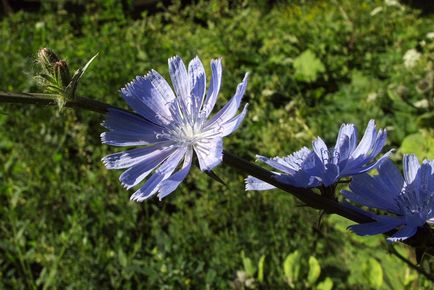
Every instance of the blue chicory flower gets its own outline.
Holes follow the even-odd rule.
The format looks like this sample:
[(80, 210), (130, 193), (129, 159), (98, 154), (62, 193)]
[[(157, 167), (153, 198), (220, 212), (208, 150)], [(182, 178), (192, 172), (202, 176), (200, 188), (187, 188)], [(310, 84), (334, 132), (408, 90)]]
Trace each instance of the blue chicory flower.
[[(144, 145), (144, 147), (129, 150), (109, 155), (102, 159), (108, 169), (121, 169), (128, 168), (120, 177), (121, 183), (128, 189), (137, 185), (153, 172), (144, 184), (131, 196), (131, 200), (142, 201), (157, 194), (160, 200), (175, 190), (185, 178), (190, 169), (194, 150), (196, 154), (202, 171), (210, 171), (222, 161), (223, 138), (237, 129), (245, 117), (247, 110), (247, 104), (240, 114), (236, 115), (247, 86), (248, 73), (238, 86), (235, 94), (219, 112), (210, 117), (211, 112), (215, 105), (221, 84), (222, 76), (222, 70), (221, 59), (216, 59), (211, 61), (212, 76), (208, 90), (205, 95), (206, 83), (206, 77), (204, 68), (199, 58), (195, 57), (189, 64), (187, 70), (181, 58), (177, 56), (168, 59), (170, 75), (175, 93), (163, 77), (153, 69), (145, 76), (139, 76), (134, 80), (121, 89), (121, 95), (136, 114), (110, 108), (102, 125), (110, 131), (102, 133), (101, 138), (103, 143), (115, 146), (129, 146)], [(181, 169), (176, 171), (182, 161)]]
[[(335, 147), (331, 150), (326, 146), (324, 141), (319, 137), (312, 142), (313, 150), (304, 147), (298, 151), (286, 157), (280, 157), (268, 158), (263, 156), (257, 155), (257, 159), (280, 171), (281, 172), (274, 172), (279, 181), (298, 187), (309, 188), (323, 186), (327, 187), (333, 185), (342, 177), (348, 177), (368, 171), (376, 167), (390, 155), (391, 150), (375, 162), (371, 162), (380, 152), (384, 146), (387, 138), (387, 131), (380, 129), (377, 133), (375, 122), (371, 119), (359, 144), (357, 146), (357, 129), (354, 124), (343, 124), (340, 129)], [(254, 177), (249, 176), (246, 180), (246, 190), (266, 190), (276, 188)]]
[(366, 173), (354, 177), (350, 185), (350, 190), (343, 190), (342, 193), (348, 199), (361, 205), (386, 211), (395, 215), (376, 215), (372, 213), (366, 213), (376, 221), (374, 222), (350, 226), (350, 230), (359, 235), (373, 235), (387, 232), (398, 227), (399, 229), (395, 234), (388, 238), (389, 242), (394, 242), (407, 239), (412, 236), (417, 232), (417, 228), (422, 226), (426, 223), (430, 224), (434, 224), (434, 161), (424, 160), (421, 165), (415, 155), (404, 155), (404, 178), (392, 161), (387, 160), (378, 167), (378, 175), (372, 176)]

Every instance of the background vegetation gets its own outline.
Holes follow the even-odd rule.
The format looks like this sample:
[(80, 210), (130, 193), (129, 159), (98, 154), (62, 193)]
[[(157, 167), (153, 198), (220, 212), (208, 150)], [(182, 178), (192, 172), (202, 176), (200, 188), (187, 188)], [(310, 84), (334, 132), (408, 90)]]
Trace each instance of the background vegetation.
[[(162, 202), (155, 199), (141, 204), (129, 202), (129, 194), (118, 182), (119, 171), (107, 171), (99, 159), (119, 149), (99, 144), (102, 116), (94, 113), (19, 105), (2, 105), (0, 115), (0, 289), (103, 289), (107, 288), (140, 289), (290, 289), (427, 289), (433, 285), (388, 252), (388, 246), (382, 237), (360, 238), (346, 231), (349, 221), (335, 216), (324, 217), (319, 225), (320, 212), (301, 206), (291, 195), (280, 191), (245, 192), (242, 177), (223, 165), (215, 171), (228, 184), (226, 188), (212, 180), (195, 168), (179, 189)], [(433, 86), (434, 18), (394, 1), (278, 1), (272, 4), (267, 1), (195, 1), (154, 6), (152, 10), (137, 11), (131, 1), (99, 0), (97, 1), (43, 2), (41, 9), (31, 12), (16, 11), (0, 19), (0, 91), (39, 91), (32, 76), (36, 71), (35, 54), (40, 47), (50, 47), (63, 56), (74, 69), (80, 67), (96, 52), (100, 53), (80, 84), (79, 95), (125, 107), (118, 93), (121, 87), (136, 76), (154, 68), (167, 77), (167, 58), (178, 53), (187, 61), (198, 54), (206, 65), (213, 58), (223, 56), (223, 85), (218, 105), (222, 105), (233, 93), (245, 71), (252, 72), (245, 101), (250, 103), (248, 117), (236, 134), (224, 140), (226, 149), (252, 160), (257, 153), (270, 156), (287, 154), (309, 144), (315, 136), (322, 136), (333, 145), (341, 122), (355, 122), (361, 132), (372, 117), (391, 133), (386, 147), (399, 149), (394, 156), (398, 161), (403, 152), (417, 152), (419, 158), (434, 158), (433, 123)], [(401, 244), (396, 250), (413, 260), (413, 253)], [(423, 266), (429, 271), (432, 262), (427, 259)], [(415, 49), (410, 60), (407, 51)]]

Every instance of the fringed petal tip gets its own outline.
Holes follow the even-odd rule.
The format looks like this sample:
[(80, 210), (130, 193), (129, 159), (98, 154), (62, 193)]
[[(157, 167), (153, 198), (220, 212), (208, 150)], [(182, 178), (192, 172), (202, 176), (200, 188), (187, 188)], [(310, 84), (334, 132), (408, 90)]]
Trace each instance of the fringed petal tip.
[(263, 181), (252, 176), (248, 176), (245, 180), (245, 189), (248, 191), (255, 190), (259, 191), (266, 190), (275, 189), (276, 187)]

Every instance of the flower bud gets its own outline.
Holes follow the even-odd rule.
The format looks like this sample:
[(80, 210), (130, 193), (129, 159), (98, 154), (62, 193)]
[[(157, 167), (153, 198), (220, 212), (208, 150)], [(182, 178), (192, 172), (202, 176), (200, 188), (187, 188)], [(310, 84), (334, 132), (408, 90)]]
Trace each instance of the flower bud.
[(58, 56), (50, 49), (46, 48), (43, 48), (39, 50), (38, 55), (38, 60), (39, 62), (46, 71), (49, 72), (54, 64), (60, 60)]
[(67, 61), (61, 60), (55, 62), (53, 68), (54, 66), (54, 72), (58, 83), (64, 88), (66, 88), (71, 81), (71, 78), (68, 66), (66, 62)]

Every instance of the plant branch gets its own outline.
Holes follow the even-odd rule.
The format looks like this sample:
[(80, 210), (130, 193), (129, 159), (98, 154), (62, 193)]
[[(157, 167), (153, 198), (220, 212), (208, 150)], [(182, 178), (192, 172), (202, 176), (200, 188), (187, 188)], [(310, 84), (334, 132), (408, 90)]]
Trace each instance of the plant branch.
[[(223, 163), (239, 171), (244, 174), (248, 174), (268, 183), (293, 195), (310, 207), (323, 210), (328, 213), (334, 213), (358, 223), (367, 223), (375, 221), (362, 213), (358, 212), (346, 207), (334, 200), (320, 195), (309, 189), (295, 187), (281, 182), (274, 178), (275, 174), (243, 159), (236, 156), (230, 152), (224, 151)], [(19, 103), (41, 105), (57, 105), (57, 96), (52, 94), (22, 93), (14, 93), (0, 92), (0, 103)], [(134, 114), (133, 112), (116, 107), (105, 103), (82, 97), (77, 97), (73, 100), (66, 100), (64, 107), (83, 109), (103, 114), (111, 108)], [(432, 229), (420, 228), (415, 236), (402, 242), (415, 247), (424, 244), (426, 252), (432, 255), (434, 254), (434, 235)], [(393, 232), (385, 234), (388, 235), (393, 234)], [(429, 237), (427, 242), (427, 235)]]
[(421, 267), (413, 263), (408, 259), (402, 255), (397, 251), (393, 245), (391, 245), (390, 248), (390, 252), (395, 256), (405, 263), (411, 268), (415, 270), (422, 275), (431, 281), (434, 282), (434, 276), (431, 274), (427, 272)]

